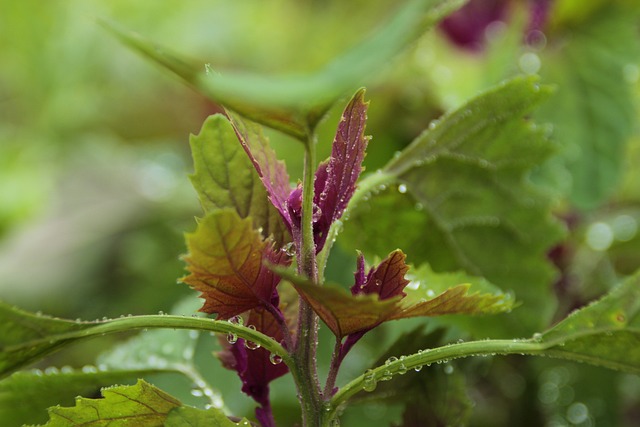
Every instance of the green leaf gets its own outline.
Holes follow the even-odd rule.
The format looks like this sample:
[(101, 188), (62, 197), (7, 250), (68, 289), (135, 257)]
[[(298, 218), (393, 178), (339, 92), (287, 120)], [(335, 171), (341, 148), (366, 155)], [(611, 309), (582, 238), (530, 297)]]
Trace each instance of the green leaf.
[[(0, 301), (0, 377), (27, 364), (64, 345), (68, 340), (46, 340), (51, 336), (77, 332), (92, 328), (96, 324), (64, 320), (25, 312)], [(28, 346), (23, 343), (30, 343)]]
[(288, 233), (280, 214), (268, 199), (266, 191), (248, 156), (244, 151), (231, 123), (222, 115), (217, 114), (207, 118), (199, 134), (190, 136), (190, 142), (194, 163), (195, 173), (190, 176), (191, 182), (196, 190), (205, 213), (224, 208), (233, 208), (241, 218), (252, 217), (254, 229), (261, 230), (264, 238), (272, 236), (280, 247), (288, 238)]
[(158, 315), (134, 316), (110, 320), (91, 322), (72, 321), (52, 318), (29, 313), (10, 306), (0, 301), (0, 376), (5, 376), (18, 368), (34, 361), (56, 350), (62, 346), (78, 340), (119, 332), (128, 332), (136, 329), (153, 328), (194, 329), (224, 334), (231, 333), (260, 345), (271, 352), (281, 356), (286, 364), (291, 364), (288, 353), (274, 340), (252, 329), (225, 321), (178, 316)]
[(226, 73), (206, 72), (204, 65), (200, 66), (146, 40), (134, 33), (127, 32), (110, 23), (102, 21), (103, 26), (129, 47), (175, 74), (206, 96), (254, 121), (284, 132), (301, 140), (305, 140), (309, 129), (315, 125), (332, 103), (346, 92), (362, 85), (366, 75), (385, 66), (391, 59), (439, 21), (464, 4), (464, 0), (412, 0), (398, 10), (386, 25), (359, 44), (314, 73), (306, 75), (269, 76), (240, 72)]
[(554, 327), (542, 334), (537, 334), (534, 339), (545, 347), (544, 355), (581, 361), (600, 366), (636, 373), (640, 373), (640, 272), (625, 281), (601, 299), (573, 313)]
[(91, 426), (91, 427), (120, 425), (135, 426), (162, 426), (171, 410), (182, 405), (178, 400), (140, 379), (135, 386), (116, 386), (102, 389), (103, 399), (97, 399), (77, 398), (75, 407), (64, 408), (60, 406), (49, 408), (50, 420), (43, 426), (53, 427)]
[(205, 302), (201, 310), (208, 313), (217, 313), (219, 319), (227, 319), (256, 307), (269, 305), (279, 278), (263, 264), (265, 260), (273, 264), (284, 263), (287, 256), (284, 251), (273, 249), (254, 229), (250, 218), (241, 219), (234, 210), (224, 209), (211, 212), (199, 223), (196, 232), (186, 235), (189, 254), (184, 257), (190, 274), (181, 280), (202, 293)]
[(633, 98), (633, 86), (626, 81), (624, 74), (625, 67), (640, 60), (640, 50), (636, 42), (638, 11), (632, 12), (618, 4), (606, 4), (577, 25), (572, 25), (565, 35), (557, 31), (550, 40), (558, 40), (542, 52), (542, 69), (544, 80), (557, 84), (558, 89), (552, 101), (542, 107), (539, 116), (554, 125), (554, 137), (562, 147), (559, 156), (542, 171), (546, 181), (554, 181), (552, 174), (565, 165), (570, 175), (554, 178), (567, 194), (571, 202), (581, 209), (594, 209), (611, 196), (619, 182), (626, 146), (633, 131), (636, 116)]
[(64, 405), (73, 405), (75, 397), (81, 395), (93, 395), (103, 386), (119, 383), (134, 383), (138, 377), (156, 372), (152, 370), (130, 370), (106, 371), (93, 367), (86, 367), (81, 371), (65, 367), (60, 370), (51, 368), (46, 369), (44, 373), (38, 369), (28, 372), (18, 372), (0, 381), (0, 419), (7, 425), (18, 425), (43, 423), (48, 420), (46, 408), (59, 404)]
[[(345, 229), (347, 243), (379, 256), (396, 247), (401, 247), (417, 264), (427, 260), (436, 272), (463, 270), (469, 274), (486, 278), (497, 285), (513, 289), (523, 303), (523, 308), (518, 310), (516, 322), (493, 322), (489, 330), (495, 334), (508, 335), (531, 333), (546, 324), (553, 311), (549, 285), (555, 273), (545, 254), (562, 236), (560, 225), (552, 216), (549, 198), (529, 182), (528, 173), (549, 156), (553, 148), (542, 130), (525, 119), (550, 93), (548, 88), (539, 86), (535, 78), (515, 78), (479, 96), (436, 122), (378, 174), (374, 174), (360, 183), (364, 191), (371, 191), (369, 180), (376, 183), (375, 189), (387, 188), (368, 200), (360, 194)], [(371, 230), (385, 230), (377, 234)]]
[(220, 427), (248, 427), (252, 425), (248, 420), (244, 418), (236, 423), (231, 420), (219, 410), (212, 408), (204, 410), (186, 406), (181, 406), (170, 411), (164, 424), (165, 427), (197, 427), (201, 426)]

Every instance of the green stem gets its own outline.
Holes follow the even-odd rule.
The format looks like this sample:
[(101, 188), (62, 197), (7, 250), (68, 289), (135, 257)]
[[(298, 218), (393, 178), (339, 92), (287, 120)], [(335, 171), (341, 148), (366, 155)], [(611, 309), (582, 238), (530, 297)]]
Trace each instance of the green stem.
[[(293, 363), (291, 355), (277, 342), (266, 335), (247, 327), (231, 323), (227, 321), (220, 321), (203, 318), (166, 315), (145, 315), (143, 316), (134, 316), (97, 322), (78, 323), (70, 321), (79, 325), (87, 325), (87, 328), (46, 336), (16, 344), (7, 345), (1, 350), (5, 353), (20, 352), (41, 345), (51, 346), (52, 350), (59, 348), (55, 344), (114, 333), (131, 331), (137, 329), (160, 328), (185, 329), (207, 331), (219, 333), (232, 333), (246, 340), (259, 344), (267, 350), (282, 357), (284, 363), (291, 367)], [(47, 351), (43, 351), (39, 356), (44, 355)]]
[[(318, 317), (306, 301), (300, 297), (300, 305), (297, 339), (295, 350), (293, 354), (294, 362), (291, 370), (298, 389), (299, 397), (302, 410), (303, 426), (307, 427), (320, 425), (322, 413), (322, 399), (318, 379), (316, 361)], [(298, 251), (298, 273), (317, 283), (318, 281), (318, 272), (313, 231), (313, 209), (315, 166), (315, 136), (311, 136), (306, 143), (303, 182), (301, 232), (302, 244)]]
[(426, 350), (402, 358), (368, 371), (341, 388), (331, 400), (331, 407), (327, 415), (328, 420), (336, 416), (336, 409), (346, 403), (349, 398), (367, 387), (374, 387), (377, 382), (390, 379), (393, 375), (398, 374), (435, 363), (442, 363), (452, 359), (475, 356), (518, 354), (527, 354), (532, 355), (541, 354), (551, 345), (547, 343), (541, 343), (530, 340), (484, 340), (453, 344), (441, 347)]

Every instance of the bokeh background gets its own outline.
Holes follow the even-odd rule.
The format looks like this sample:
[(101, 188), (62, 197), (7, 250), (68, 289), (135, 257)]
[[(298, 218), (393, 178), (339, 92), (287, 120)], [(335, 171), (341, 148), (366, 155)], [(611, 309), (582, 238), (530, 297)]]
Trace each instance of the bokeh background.
[[(107, 18), (181, 53), (228, 70), (249, 69), (270, 73), (313, 71), (387, 21), (395, 2), (298, 0), (253, 1), (177, 0), (134, 2), (119, 0), (0, 0), (0, 299), (27, 309), (67, 318), (91, 319), (171, 310), (180, 300), (195, 299), (193, 291), (175, 281), (183, 275), (184, 232), (193, 230), (200, 208), (188, 180), (191, 167), (188, 139), (218, 107), (125, 48), (98, 25), (95, 18)], [(566, 221), (570, 231), (567, 241), (551, 255), (563, 274), (555, 285), (559, 317), (605, 292), (616, 279), (640, 267), (640, 167), (637, 108), (640, 76), (640, 15), (635, 1), (592, 1), (587, 4), (577, 0), (539, 1), (476, 1), (383, 69), (372, 71), (365, 81), (371, 103), (367, 133), (374, 135), (366, 161), (367, 171), (374, 171), (443, 113), (510, 75), (540, 73), (544, 82), (558, 85), (557, 95), (541, 110), (539, 119), (554, 125), (563, 160), (570, 164), (576, 144), (598, 131), (618, 148), (586, 153), (580, 160), (588, 162), (600, 155), (616, 157), (606, 171), (614, 183), (596, 202), (587, 194), (566, 190), (572, 168), (549, 166), (553, 173), (540, 172), (540, 182), (558, 193), (558, 215)], [(637, 377), (568, 363), (512, 357), (460, 363), (467, 376), (467, 394), (476, 406), (471, 425), (637, 425), (640, 421), (640, 382)], [(252, 413), (252, 402), (236, 392), (241, 386), (233, 373), (222, 370), (211, 354), (216, 341), (207, 335), (198, 346), (198, 361), (214, 388), (219, 383), (227, 407), (241, 415)], [(417, 323), (377, 331), (346, 364), (342, 378), (358, 373), (379, 356), (380, 342), (390, 342)], [(401, 407), (365, 403), (347, 412), (342, 425), (389, 425), (400, 420)], [(78, 345), (54, 356), (47, 364), (86, 366), (119, 337), (113, 337)], [(272, 131), (271, 142), (294, 178), (302, 175), (302, 149), (297, 142)], [(337, 246), (331, 260), (328, 279), (350, 285), (355, 258), (352, 248)], [(275, 418), (296, 420), (297, 409), (289, 378), (274, 383)], [(158, 385), (194, 404), (202, 404), (181, 378), (156, 377)], [(342, 104), (332, 110), (320, 128), (320, 158), (327, 155)], [(439, 391), (461, 386), (442, 382)]]

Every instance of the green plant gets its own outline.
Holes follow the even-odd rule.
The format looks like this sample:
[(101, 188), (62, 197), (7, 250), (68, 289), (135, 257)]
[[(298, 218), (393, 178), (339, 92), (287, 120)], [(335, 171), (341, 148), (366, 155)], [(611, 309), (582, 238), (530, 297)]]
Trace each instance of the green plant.
[[(199, 393), (209, 398), (208, 409), (192, 408), (145, 381), (103, 390), (104, 399), (79, 399), (73, 408), (50, 407), (48, 426), (113, 424), (118, 425), (276, 425), (268, 385), (277, 378), (290, 374), (294, 381), (304, 426), (338, 425), (342, 410), (352, 401), (388, 398), (405, 403), (404, 426), (439, 421), (461, 425), (468, 417), (467, 403), (456, 394), (464, 385), (450, 387), (437, 408), (421, 415), (421, 397), (438, 395), (437, 376), (451, 374), (450, 363), (442, 372), (425, 368), (465, 357), (516, 354), (563, 358), (636, 373), (640, 372), (640, 276), (628, 273), (608, 294), (548, 327), (555, 308), (550, 286), (558, 273), (547, 254), (569, 242), (564, 224), (555, 215), (558, 199), (584, 210), (607, 199), (609, 190), (585, 191), (583, 181), (568, 195), (548, 182), (556, 150), (548, 129), (531, 119), (554, 91), (535, 76), (515, 76), (473, 98), (438, 119), (380, 169), (360, 177), (369, 138), (365, 134), (368, 106), (364, 89), (357, 90), (344, 107), (328, 160), (317, 162), (317, 127), (330, 108), (361, 83), (362, 77), (416, 41), (421, 34), (463, 4), (458, 1), (417, 1), (407, 2), (384, 27), (315, 74), (269, 78), (260, 75), (216, 73), (211, 65), (200, 66), (105, 22), (104, 26), (128, 46), (164, 67), (224, 107), (224, 113), (210, 116), (190, 142), (196, 171), (190, 176), (204, 211), (195, 231), (186, 235), (188, 253), (184, 258), (189, 274), (181, 280), (199, 292), (204, 304), (200, 311), (216, 318), (158, 314), (90, 322), (55, 319), (0, 304), (1, 369), (6, 375), (69, 343), (85, 338), (137, 329), (170, 328), (219, 334), (222, 349), (216, 354), (224, 366), (240, 375), (243, 392), (258, 402), (254, 421), (226, 416), (217, 394), (193, 365), (193, 351), (198, 335), (182, 334), (170, 339), (159, 330), (148, 333), (104, 357), (98, 368), (46, 376), (19, 372), (4, 380), (5, 389), (32, 393), (36, 387), (80, 391), (94, 385), (162, 371), (178, 372), (194, 383)], [(472, 337), (495, 336), (487, 339), (441, 343), (446, 337), (440, 328), (425, 334), (423, 325), (398, 338), (378, 362), (343, 384), (336, 382), (346, 356), (366, 334), (393, 320), (426, 317), (431, 325), (455, 327)], [(304, 174), (293, 189), (286, 168), (269, 145), (263, 126), (285, 133), (304, 147)], [(324, 279), (331, 251), (339, 237), (345, 237), (345, 247), (357, 249), (354, 283), (347, 289)], [(323, 385), (318, 372), (318, 330), (321, 320), (336, 338)], [(117, 370), (119, 363), (142, 348), (150, 355), (129, 362), (130, 369)], [(454, 401), (461, 408), (445, 416), (437, 412)], [(611, 178), (606, 174), (598, 183), (608, 190)], [(496, 315), (477, 321), (468, 315)], [(419, 391), (417, 400), (402, 388)], [(415, 261), (410, 266), (402, 249)], [(419, 383), (418, 376), (435, 379)], [(569, 171), (581, 165), (569, 162)]]

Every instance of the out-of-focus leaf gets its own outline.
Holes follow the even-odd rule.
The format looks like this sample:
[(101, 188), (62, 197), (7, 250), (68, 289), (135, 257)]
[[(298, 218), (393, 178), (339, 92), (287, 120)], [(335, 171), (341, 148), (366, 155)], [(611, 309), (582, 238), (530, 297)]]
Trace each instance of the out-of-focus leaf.
[(626, 279), (626, 280), (601, 299), (573, 313), (554, 327), (540, 335), (533, 338), (545, 346), (544, 355), (582, 361), (592, 364), (636, 373), (640, 373), (640, 273)]
[(494, 322), (490, 331), (497, 335), (531, 333), (546, 324), (552, 312), (549, 285), (554, 274), (553, 268), (546, 258), (546, 253), (561, 236), (561, 228), (550, 212), (550, 200), (528, 181), (528, 172), (550, 155), (553, 146), (546, 139), (542, 129), (529, 122), (526, 118), (538, 104), (548, 97), (550, 90), (539, 86), (535, 78), (515, 78), (480, 96), (434, 123), (406, 149), (386, 166), (383, 172), (395, 178), (398, 184), (359, 204), (350, 215), (351, 219), (345, 229), (345, 240), (354, 247), (379, 255), (399, 246), (419, 263), (427, 259), (436, 272), (464, 270), (469, 274), (487, 278), (490, 282), (513, 289), (524, 304), (515, 322)]
[(251, 425), (249, 421), (243, 418), (236, 423), (231, 420), (219, 410), (214, 408), (203, 410), (187, 406), (181, 406), (170, 411), (163, 426), (168, 427), (194, 427), (201, 426), (224, 427), (247, 427)]
[[(190, 176), (191, 182), (196, 190), (205, 213), (224, 208), (233, 208), (241, 218), (251, 217), (255, 229), (261, 230), (264, 238), (272, 236), (280, 247), (287, 239), (287, 232), (281, 216), (267, 197), (267, 193), (251, 161), (244, 152), (233, 127), (224, 116), (217, 114), (206, 119), (199, 134), (190, 136), (190, 142), (194, 163), (195, 173)], [(285, 179), (288, 189), (288, 177), (285, 170)]]
[(37, 370), (26, 372), (17, 372), (0, 382), (0, 419), (6, 425), (18, 425), (43, 423), (48, 420), (46, 408), (56, 405), (73, 405), (77, 395), (94, 395), (101, 387), (113, 384), (134, 383), (139, 377), (156, 372), (152, 370), (130, 370), (108, 371), (99, 370), (95, 367), (87, 367), (80, 371), (66, 367), (61, 370), (49, 368), (44, 372)]
[[(20, 310), (0, 301), (0, 377), (9, 373), (39, 358), (64, 345), (68, 340), (46, 340), (50, 336), (80, 331), (92, 328), (96, 324), (70, 321), (33, 314)], [(32, 343), (29, 345), (22, 345), (25, 343)]]
[(553, 180), (552, 173), (564, 164), (571, 175), (554, 184), (561, 186), (573, 204), (582, 209), (594, 209), (613, 194), (620, 179), (626, 146), (633, 130), (633, 123), (636, 117), (633, 99), (632, 85), (625, 78), (625, 68), (640, 60), (640, 49), (637, 42), (637, 20), (640, 15), (640, 9), (606, 3), (578, 23), (571, 26), (570, 31), (564, 34), (559, 30), (552, 34), (558, 43), (549, 45), (541, 54), (543, 66), (541, 71), (546, 81), (557, 84), (558, 89), (552, 101), (540, 108), (539, 117), (553, 124), (555, 138), (562, 148), (558, 158), (543, 171), (546, 180)]
[(365, 278), (364, 273), (364, 257), (359, 253), (357, 271), (355, 275), (356, 281), (355, 285), (351, 288), (352, 294), (378, 294), (382, 300), (388, 299), (397, 296), (403, 297), (407, 294), (403, 291), (409, 283), (405, 276), (409, 270), (409, 266), (405, 262), (406, 256), (401, 250), (394, 251), (374, 268), (372, 268)]
[(178, 400), (140, 379), (137, 384), (132, 386), (116, 386), (102, 389), (103, 399), (96, 399), (78, 398), (74, 407), (64, 408), (60, 406), (49, 408), (49, 414), (50, 420), (43, 426), (50, 427), (95, 426), (122, 425), (159, 426), (163, 424), (171, 410), (182, 405)]
[(181, 280), (201, 292), (205, 302), (201, 310), (208, 313), (217, 313), (219, 319), (227, 319), (259, 306), (269, 305), (274, 290), (280, 279), (262, 263), (267, 260), (272, 264), (286, 264), (287, 256), (285, 252), (272, 248), (267, 241), (263, 241), (259, 233), (253, 229), (251, 218), (241, 219), (234, 210), (224, 209), (214, 211), (201, 220), (195, 232), (187, 235), (188, 254), (184, 258), (188, 265), (189, 275)]
[(316, 72), (308, 75), (268, 76), (246, 73), (219, 73), (207, 70), (171, 52), (144, 39), (136, 34), (125, 31), (112, 24), (103, 22), (104, 26), (119, 39), (128, 46), (177, 75), (203, 94), (250, 119), (282, 131), (302, 140), (306, 139), (309, 128), (315, 125), (329, 106), (345, 92), (361, 85), (364, 77), (373, 71), (381, 68), (400, 52), (436, 23), (463, 4), (464, 0), (411, 0), (399, 10), (386, 25), (364, 41)]

